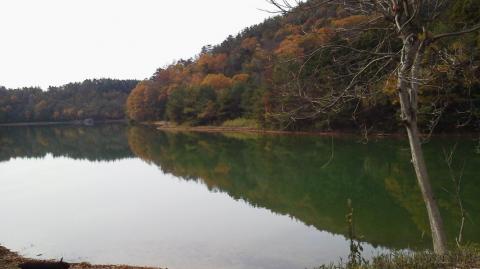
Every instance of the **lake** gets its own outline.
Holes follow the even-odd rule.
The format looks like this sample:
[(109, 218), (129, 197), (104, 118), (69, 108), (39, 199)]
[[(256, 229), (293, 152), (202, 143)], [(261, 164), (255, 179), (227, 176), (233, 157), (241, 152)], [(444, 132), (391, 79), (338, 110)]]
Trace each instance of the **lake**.
[[(350, 244), (346, 217), (349, 199), (354, 209), (354, 231), (362, 243), (365, 258), (390, 250), (421, 250), (430, 248), (431, 239), (426, 211), (411, 165), (407, 141), (401, 138), (373, 138), (367, 143), (356, 137), (331, 137), (279, 135), (184, 133), (163, 132), (148, 128), (114, 124), (89, 127), (67, 126), (43, 127), (0, 127), (0, 244), (27, 257), (64, 259), (70, 262), (86, 261), (97, 264), (121, 264), (167, 267), (171, 269), (196, 268), (310, 268), (348, 258)], [(439, 137), (425, 144), (425, 153), (450, 244), (461, 236), (463, 244), (480, 242), (480, 152), (478, 139), (462, 137)], [(457, 144), (452, 167), (455, 176), (461, 182), (453, 181), (443, 155)]]

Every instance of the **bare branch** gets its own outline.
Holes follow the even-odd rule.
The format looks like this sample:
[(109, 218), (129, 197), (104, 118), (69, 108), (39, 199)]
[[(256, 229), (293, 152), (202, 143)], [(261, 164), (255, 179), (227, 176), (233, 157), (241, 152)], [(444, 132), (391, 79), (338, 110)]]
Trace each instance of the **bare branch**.
[(435, 36), (430, 40), (433, 42), (438, 41), (439, 39), (456, 36), (462, 35), (474, 32), (480, 30), (480, 24), (468, 29), (456, 32), (453, 32), (441, 34)]

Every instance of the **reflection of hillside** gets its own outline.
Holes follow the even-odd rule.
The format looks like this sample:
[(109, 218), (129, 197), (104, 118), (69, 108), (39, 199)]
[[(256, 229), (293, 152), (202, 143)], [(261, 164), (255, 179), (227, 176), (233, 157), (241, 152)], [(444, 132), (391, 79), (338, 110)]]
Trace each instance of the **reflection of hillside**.
[[(404, 144), (399, 140), (384, 140), (364, 145), (345, 139), (334, 139), (334, 159), (329, 163), (331, 156), (331, 138), (323, 138), (280, 136), (256, 137), (229, 137), (217, 134), (180, 134), (164, 133), (145, 128), (136, 127), (129, 129), (129, 144), (134, 153), (146, 161), (156, 164), (164, 171), (187, 180), (200, 180), (210, 188), (228, 193), (233, 198), (246, 200), (252, 205), (267, 208), (277, 213), (289, 215), (316, 228), (338, 234), (346, 234), (345, 215), (347, 199), (351, 198), (355, 206), (357, 230), (369, 243), (394, 248), (418, 247), (423, 248), (430, 245), (427, 219), (422, 200), (408, 162), (408, 150), (403, 150)], [(450, 187), (449, 179), (444, 177), (446, 171), (436, 170), (432, 172), (449, 235), (452, 240), (457, 231), (458, 220), (454, 200), (443, 191), (441, 187)], [(468, 188), (474, 189), (466, 192), (464, 198), (474, 222), (480, 221), (478, 214), (480, 210), (475, 191), (480, 191), (478, 185), (473, 182), (476, 178), (470, 173)], [(469, 223), (464, 236), (479, 243), (480, 231), (476, 230), (474, 224)], [(472, 162), (469, 166), (473, 170), (479, 163), (478, 157), (471, 156)], [(429, 159), (439, 158), (438, 153), (427, 150)], [(438, 167), (444, 167), (439, 163), (434, 163)]]
[(0, 161), (5, 161), (13, 158), (22, 157), (34, 158), (43, 157), (47, 154), (66, 157), (74, 159), (87, 159), (91, 161), (108, 161), (131, 157), (133, 157), (128, 145), (125, 125), (101, 125), (93, 127), (64, 126), (46, 127), (4, 127), (0, 128)]
[[(430, 246), (428, 222), (420, 194), (410, 166), (408, 149), (402, 142), (394, 139), (382, 140), (364, 145), (349, 139), (335, 138), (333, 160), (331, 138), (284, 136), (273, 136), (165, 133), (142, 127), (127, 128), (123, 125), (102, 125), (93, 127), (64, 126), (48, 127), (22, 127), (0, 128), (0, 162), (16, 157), (39, 158), (48, 154), (76, 159), (86, 159), (92, 161), (108, 161), (137, 156), (160, 167), (164, 171), (187, 180), (200, 180), (210, 189), (225, 192), (235, 199), (242, 199), (255, 206), (269, 209), (273, 212), (291, 216), (318, 229), (338, 234), (346, 234), (345, 216), (347, 199), (352, 199), (355, 210), (357, 230), (369, 243), (394, 248), (416, 247), (421, 248)], [(455, 198), (444, 190), (452, 190), (454, 186), (448, 176), (442, 156), (442, 148), (449, 142), (436, 140), (427, 145), (425, 153), (431, 169), (431, 177), (439, 202), (449, 238), (452, 242), (460, 228), (460, 215)], [(469, 213), (463, 238), (480, 243), (480, 229), (476, 228), (480, 221), (480, 187), (477, 167), (480, 167), (480, 156), (474, 153), (474, 146), (463, 140), (458, 149), (458, 167), (467, 159), (462, 188), (463, 205)]]

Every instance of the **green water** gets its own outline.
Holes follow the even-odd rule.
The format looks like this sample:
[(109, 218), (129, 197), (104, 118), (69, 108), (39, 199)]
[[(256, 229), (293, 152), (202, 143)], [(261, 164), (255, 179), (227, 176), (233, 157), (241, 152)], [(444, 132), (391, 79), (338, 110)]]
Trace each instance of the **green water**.
[[(0, 129), (0, 160), (8, 168), (10, 162), (20, 159), (34, 160), (64, 158), (78, 162), (98, 163), (105, 162), (112, 164), (108, 169), (115, 169), (115, 163), (124, 160), (142, 160), (148, 167), (155, 166), (159, 174), (172, 176), (182, 182), (196, 184), (207, 187), (206, 197), (220, 193), (226, 194), (240, 205), (271, 214), (290, 217), (292, 223), (300, 222), (307, 229), (312, 228), (319, 233), (326, 233), (347, 242), (347, 225), (345, 220), (348, 199), (353, 202), (356, 232), (363, 242), (375, 249), (430, 249), (431, 239), (425, 207), (413, 173), (407, 142), (401, 138), (371, 138), (367, 144), (355, 137), (332, 137), (235, 134), (167, 133), (144, 127), (129, 127), (122, 125), (104, 125), (93, 127), (20, 127)], [(460, 205), (464, 208), (465, 219), (462, 232), (463, 244), (480, 242), (480, 155), (478, 151), (478, 139), (462, 137), (433, 138), (425, 147), (425, 153), (435, 193), (438, 199), (449, 242), (453, 245), (461, 230), (462, 216)], [(454, 183), (445, 162), (444, 151), (448, 151), (456, 144), (453, 167), (457, 177), (463, 171), (460, 184)], [(309, 246), (322, 245), (328, 250), (331, 241), (318, 239)], [(324, 256), (319, 262), (337, 261), (338, 257), (337, 253)], [(219, 220), (231, 218), (235, 211), (215, 215)], [(254, 254), (248, 254), (243, 259), (255, 260)], [(145, 168), (135, 168), (140, 178)], [(155, 261), (143, 265), (163, 265)], [(207, 263), (206, 267), (220, 265), (213, 262)], [(293, 266), (308, 266), (301, 263), (292, 263)], [(108, 174), (107, 167), (98, 172)], [(116, 259), (112, 258), (104, 261), (115, 263)], [(262, 260), (259, 267), (267, 267)], [(223, 242), (227, 248), (232, 242)], [(231, 229), (235, 229), (235, 224), (229, 224)], [(189, 259), (188, 255), (184, 255), (181, 259)]]
[[(157, 132), (140, 128), (134, 128), (129, 131), (129, 141), (132, 151), (142, 159), (156, 164), (165, 171), (186, 179), (199, 179), (210, 188), (226, 192), (232, 197), (245, 200), (254, 206), (263, 207), (279, 213), (289, 215), (320, 230), (346, 235), (345, 218), (347, 200), (351, 199), (355, 210), (356, 231), (366, 242), (395, 249), (411, 248), (418, 249), (430, 248), (431, 241), (427, 215), (420, 192), (416, 184), (407, 141), (400, 139), (382, 139), (372, 140), (367, 144), (355, 137), (342, 138), (295, 136), (277, 136), (190, 134), (173, 134)], [(457, 143), (454, 172), (460, 173), (465, 164), (461, 186), (460, 198), (467, 215), (463, 231), (463, 239), (472, 242), (480, 242), (480, 155), (475, 150), (475, 140), (464, 138), (436, 138), (425, 145), (425, 154), (449, 239), (453, 243), (458, 234), (461, 224), (461, 213), (455, 192), (457, 185), (451, 179), (445, 160), (443, 150), (450, 151)]]

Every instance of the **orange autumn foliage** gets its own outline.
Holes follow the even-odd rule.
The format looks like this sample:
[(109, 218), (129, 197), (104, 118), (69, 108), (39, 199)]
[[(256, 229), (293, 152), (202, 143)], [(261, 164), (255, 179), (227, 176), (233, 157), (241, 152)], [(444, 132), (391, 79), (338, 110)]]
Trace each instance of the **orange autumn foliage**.
[(214, 54), (214, 55), (207, 53), (201, 55), (198, 59), (196, 63), (198, 71), (204, 72), (207, 73), (214, 72), (219, 73), (223, 72), (227, 62), (228, 57), (227, 55), (223, 53), (219, 54)]
[(314, 32), (315, 35), (318, 43), (320, 45), (322, 45), (331, 41), (331, 40), (335, 35), (335, 30), (334, 30), (330, 28), (326, 28), (322, 27), (323, 28), (316, 29)]
[(232, 79), (227, 77), (223, 74), (208, 74), (204, 79), (202, 83), (203, 86), (209, 86), (216, 90), (231, 88), (233, 84), (233, 80)]
[(301, 48), (301, 44), (303, 41), (303, 36), (299, 35), (293, 35), (289, 36), (280, 43), (279, 47), (275, 50), (275, 54), (282, 57), (297, 57), (302, 56), (304, 52), (302, 46)]
[(352, 16), (346, 17), (341, 19), (333, 20), (331, 21), (332, 25), (338, 28), (343, 28), (352, 26), (360, 24), (368, 20), (368, 17), (363, 15), (354, 15)]

